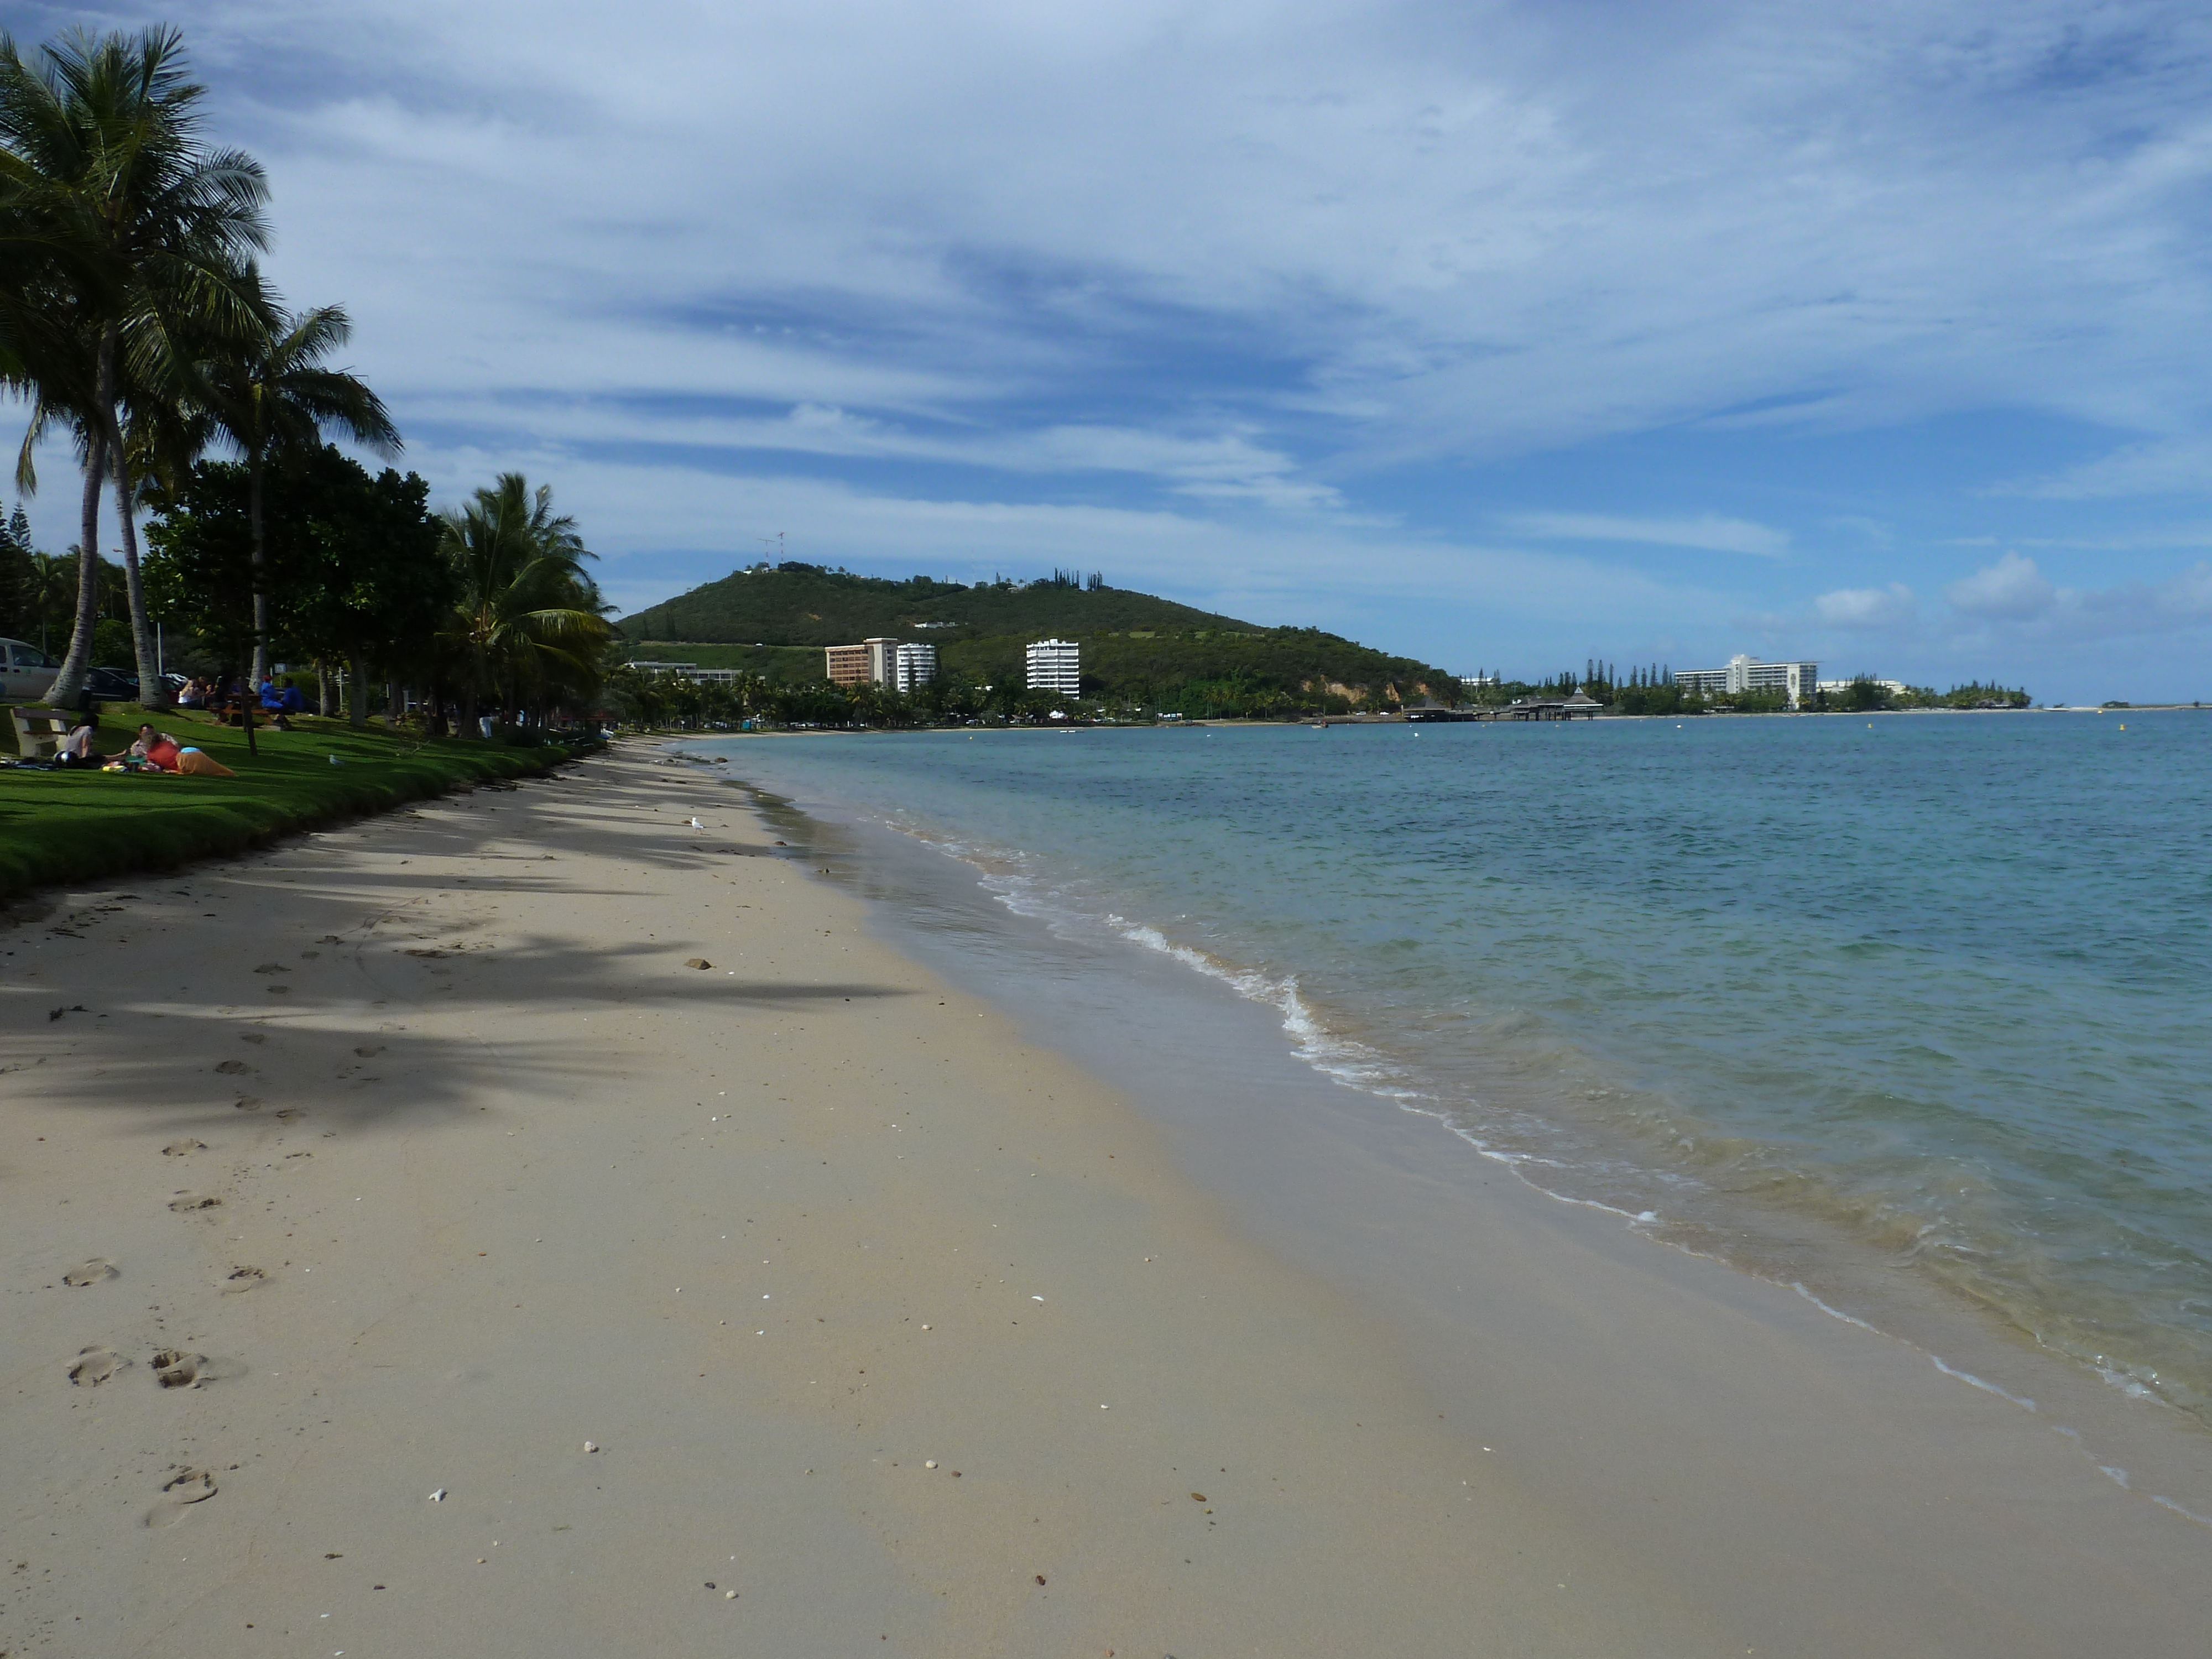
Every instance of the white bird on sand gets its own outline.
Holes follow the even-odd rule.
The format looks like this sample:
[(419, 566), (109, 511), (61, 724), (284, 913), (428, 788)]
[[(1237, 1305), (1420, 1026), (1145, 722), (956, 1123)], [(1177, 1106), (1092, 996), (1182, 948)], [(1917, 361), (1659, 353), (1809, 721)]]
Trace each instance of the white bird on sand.
[(689, 821), (690, 827), (696, 829), (702, 829), (706, 827), (699, 818), (693, 817)]

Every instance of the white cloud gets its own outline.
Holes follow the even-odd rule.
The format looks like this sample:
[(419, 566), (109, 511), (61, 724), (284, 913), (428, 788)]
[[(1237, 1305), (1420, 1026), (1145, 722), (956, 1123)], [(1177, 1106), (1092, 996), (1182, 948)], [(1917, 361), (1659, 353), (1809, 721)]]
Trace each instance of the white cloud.
[(1648, 518), (1572, 513), (1532, 513), (1508, 515), (1502, 522), (1511, 532), (1546, 539), (1600, 541), (1673, 546), (1778, 558), (1788, 554), (1790, 537), (1784, 532), (1745, 520), (1710, 514), (1692, 518)]
[[(272, 162), (284, 235), (277, 268), (303, 298), (352, 297), (399, 384), (688, 382), (725, 370), (724, 353), (684, 349), (769, 318), (828, 374), (911, 376), (943, 408), (1016, 386), (1059, 398), (1137, 339), (1157, 347), (1186, 332), (1208, 349), (1152, 356), (1169, 400), (1228, 395), (1255, 408), (1328, 410), (1346, 454), (1498, 453), (1684, 420), (1838, 423), (2011, 404), (2153, 428), (2197, 420), (2212, 298), (2190, 218), (2209, 139), (2196, 114), (2212, 19), (2157, 0), (2106, 15), (2062, 0), (1862, 6), (1612, 8), (1601, 31), (1510, 0), (1129, 7), (1043, 14), (957, 0), (921, 11), (865, 0), (787, 9), (368, 0), (339, 16), (266, 0), (206, 0), (181, 9), (234, 119)], [(1267, 375), (1219, 360), (1224, 341), (1265, 361)], [(860, 404), (842, 391), (786, 386), (784, 396)]]
[[(1409, 633), (1446, 626), (1401, 568), (1473, 573), (1437, 581), (1471, 630), (1493, 590), (1530, 615), (1585, 618), (1574, 653), (1649, 636), (1613, 597), (1637, 592), (1666, 630), (1715, 650), (1714, 617), (1805, 611), (1789, 556), (1843, 533), (1864, 548), (1822, 607), (1872, 618), (1917, 574), (1861, 517), (1914, 548), (1954, 529), (1940, 500), (1989, 449), (1947, 445), (1942, 417), (2020, 411), (2137, 435), (2126, 451), (2021, 486), (2057, 500), (2164, 491), (2212, 498), (2212, 283), (2201, 195), (2212, 158), (2212, 12), (2185, 0), (1945, 0), (1577, 7), (1518, 0), (1138, 0), (1110, 8), (823, 0), (802, 7), (450, 0), (179, 0), (219, 136), (263, 156), (276, 185), (274, 276), (297, 302), (346, 301), (358, 323), (353, 360), (389, 398), (420, 465), (450, 495), (495, 457), (548, 476), (598, 544), (646, 558), (668, 588), (720, 572), (780, 526), (870, 565), (939, 556), (947, 526), (1022, 525), (1035, 559), (1130, 571), (1115, 547), (1173, 546), (1154, 568), (1180, 592), (1293, 592), (1348, 605), (1345, 582), (1371, 583)], [(2034, 630), (2184, 624), (2192, 601), (2159, 574), (2009, 616), (2034, 592), (1969, 577), (1960, 618)], [(1692, 465), (1639, 493), (1632, 466), (1602, 495), (1499, 469), (1583, 445), (1595, 467), (1655, 433)], [(1914, 422), (1929, 442), (1900, 467), (1793, 471), (1798, 436)], [(1602, 556), (1638, 544), (1742, 556), (1723, 592), (1636, 584)], [(1605, 508), (1516, 520), (1534, 556), (1426, 538), (1398, 522), (1479, 522), (1497, 501), (1592, 501)], [(80, 21), (82, 9), (21, 0), (9, 16), (20, 40)], [(33, 507), (47, 540), (68, 544), (70, 492), (51, 485)], [(1525, 570), (1563, 584), (1540, 600), (1514, 586)], [(2050, 534), (2101, 533), (2054, 513)]]
[(1911, 590), (1902, 583), (1893, 583), (1886, 588), (1841, 589), (1821, 594), (1814, 602), (1814, 611), (1819, 620), (1832, 626), (1857, 629), (1890, 629), (1909, 624), (1917, 617), (1917, 599)]
[(2045, 614), (2058, 602), (2059, 592), (2041, 573), (2035, 562), (2009, 550), (1994, 563), (1946, 587), (1946, 596), (1956, 610), (1972, 617), (2020, 622)]

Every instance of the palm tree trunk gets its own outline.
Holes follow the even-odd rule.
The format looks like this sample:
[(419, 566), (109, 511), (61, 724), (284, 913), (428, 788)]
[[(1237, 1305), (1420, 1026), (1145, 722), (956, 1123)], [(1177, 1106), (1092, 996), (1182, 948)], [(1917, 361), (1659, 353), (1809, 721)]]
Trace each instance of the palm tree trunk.
[(349, 654), (347, 690), (349, 726), (356, 730), (365, 728), (368, 721), (368, 690), (365, 671), (365, 660), (360, 651), (356, 650)]
[(106, 464), (106, 443), (96, 434), (88, 441), (82, 507), (77, 599), (70, 644), (46, 699), (50, 707), (71, 708), (82, 694), (90, 663), (93, 634), (98, 612), (100, 561), (98, 556), (100, 495)]
[(319, 655), (315, 659), (315, 670), (318, 679), (318, 716), (327, 718), (334, 712), (335, 703), (332, 691), (330, 660), (326, 656)]
[(107, 414), (115, 493), (121, 526), (127, 601), (140, 687), (140, 706), (150, 710), (168, 707), (167, 688), (161, 678), (159, 654), (146, 609), (133, 511), (133, 488), (127, 453), (112, 407)]
[(264, 456), (258, 450), (249, 457), (249, 508), (250, 512), (252, 622), (254, 641), (250, 679), (257, 688), (268, 672), (269, 606), (265, 582), (265, 544), (264, 504)]

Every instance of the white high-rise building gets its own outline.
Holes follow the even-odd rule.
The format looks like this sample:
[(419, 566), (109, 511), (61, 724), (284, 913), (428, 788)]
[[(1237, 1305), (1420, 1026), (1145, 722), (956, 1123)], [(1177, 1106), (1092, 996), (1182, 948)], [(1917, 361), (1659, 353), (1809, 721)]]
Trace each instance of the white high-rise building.
[(1026, 648), (1026, 685), (1030, 690), (1046, 690), (1073, 698), (1079, 696), (1079, 646), (1075, 642), (1055, 638), (1030, 643)]
[(1724, 669), (1708, 671), (1679, 671), (1673, 675), (1675, 685), (1705, 695), (1734, 695), (1759, 690), (1780, 690), (1785, 692), (1792, 708), (1801, 707), (1813, 697), (1818, 687), (1818, 668), (1814, 661), (1768, 663), (1741, 653), (1731, 658)]
[(937, 668), (937, 653), (935, 646), (925, 643), (902, 643), (896, 647), (895, 666), (895, 688), (900, 694), (908, 694), (934, 679)]

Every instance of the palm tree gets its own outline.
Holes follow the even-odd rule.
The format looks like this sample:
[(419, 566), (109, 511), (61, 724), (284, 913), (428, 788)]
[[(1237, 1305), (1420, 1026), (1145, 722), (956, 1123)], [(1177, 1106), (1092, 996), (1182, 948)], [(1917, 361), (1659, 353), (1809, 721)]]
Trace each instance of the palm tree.
[[(239, 150), (204, 150), (196, 137), (204, 88), (186, 79), (180, 32), (161, 26), (131, 36), (76, 31), (43, 47), (38, 68), (24, 64), (11, 38), (0, 33), (0, 285), (9, 289), (0, 326), (13, 326), (0, 370), (34, 397), (34, 428), (58, 421), (73, 428), (86, 481), (76, 626), (51, 697), (58, 704), (76, 699), (88, 666), (97, 591), (99, 484), (111, 477), (116, 489), (141, 686), (159, 687), (137, 565), (132, 479), (118, 408), (130, 398), (143, 404), (181, 357), (177, 335), (196, 325), (246, 334), (255, 323), (246, 252), (266, 246), (266, 180), (258, 163)], [(41, 335), (25, 325), (25, 313), (57, 319)]]
[(394, 454), (402, 447), (399, 434), (380, 398), (350, 371), (326, 367), (327, 359), (349, 339), (351, 322), (342, 307), (325, 306), (294, 316), (260, 286), (255, 276), (260, 328), (213, 351), (191, 371), (192, 399), (220, 436), (235, 448), (247, 466), (253, 579), (254, 682), (266, 674), (270, 629), (264, 499), (267, 468), (286, 451), (319, 446), (325, 428), (336, 428), (378, 453)]
[(601, 657), (614, 632), (584, 562), (594, 556), (584, 547), (572, 517), (554, 514), (550, 485), (531, 489), (522, 474), (507, 472), (490, 488), (478, 489), (466, 507), (446, 514), (443, 545), (459, 580), (460, 597), (439, 641), (459, 675), (465, 723), (473, 722), (487, 696), (498, 707), (595, 689), (602, 675)]
[(30, 567), (23, 600), (27, 615), (35, 619), (40, 631), (40, 646), (42, 652), (48, 648), (48, 630), (54, 617), (70, 614), (77, 583), (76, 562), (67, 556), (48, 554), (33, 550), (29, 555)]

